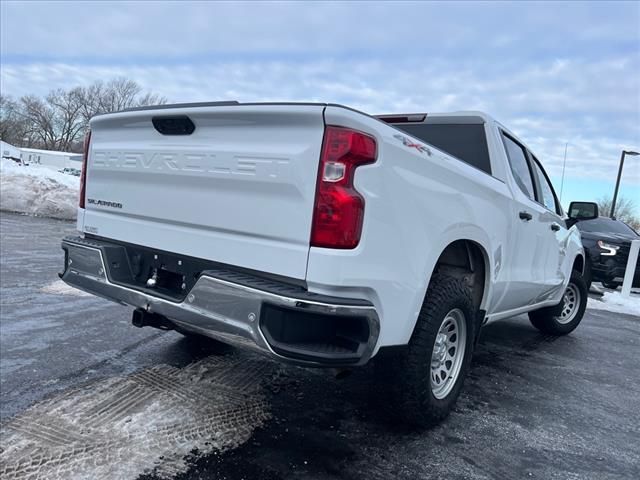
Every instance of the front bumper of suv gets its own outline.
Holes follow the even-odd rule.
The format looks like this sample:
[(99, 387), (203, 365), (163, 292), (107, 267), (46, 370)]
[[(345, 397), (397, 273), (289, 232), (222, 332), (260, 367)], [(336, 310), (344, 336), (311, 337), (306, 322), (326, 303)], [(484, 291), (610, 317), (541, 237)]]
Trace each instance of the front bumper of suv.
[(309, 366), (352, 366), (365, 364), (372, 356), (379, 336), (379, 318), (373, 304), (360, 299), (347, 299), (310, 293), (301, 287), (294, 287), (240, 272), (217, 268), (200, 271), (192, 286), (179, 298), (172, 298), (143, 285), (133, 285), (122, 280), (122, 262), (131, 257), (126, 245), (95, 239), (70, 237), (63, 240), (62, 247), (65, 252), (65, 270), (59, 276), (69, 285), (107, 299), (132, 307), (145, 314), (154, 314), (180, 329), (204, 335), (230, 344), (255, 349), (279, 360)]
[[(626, 267), (626, 256), (622, 260), (615, 258), (606, 258), (598, 255), (593, 262), (591, 268), (593, 281), (596, 281), (622, 284), (625, 275)], [(632, 287), (640, 287), (640, 262), (637, 262), (632, 282)]]

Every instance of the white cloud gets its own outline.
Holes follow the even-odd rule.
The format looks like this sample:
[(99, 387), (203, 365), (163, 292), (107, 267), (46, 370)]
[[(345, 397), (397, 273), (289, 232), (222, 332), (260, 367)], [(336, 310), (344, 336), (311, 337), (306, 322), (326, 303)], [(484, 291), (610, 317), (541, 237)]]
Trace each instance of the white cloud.
[[(144, 87), (178, 102), (236, 99), (242, 101), (322, 101), (342, 103), (369, 112), (485, 110), (516, 132), (536, 151), (553, 176), (560, 176), (565, 142), (569, 142), (566, 176), (614, 181), (621, 148), (640, 149), (640, 29), (640, 3), (591, 2), (539, 3), (440, 3), (376, 2), (314, 3), (312, 8), (304, 3), (148, 2), (62, 2), (23, 3), (0, 1), (1, 91), (9, 95), (44, 94), (53, 88), (74, 86), (117, 76), (131, 77)], [(640, 161), (627, 163), (624, 181), (640, 186)]]
[(362, 54), (386, 52), (400, 57), (407, 52), (440, 53), (450, 51), (473, 52), (484, 57), (499, 55), (512, 48), (518, 58), (529, 57), (534, 53), (566, 51), (585, 45), (595, 50), (613, 40), (621, 44), (637, 31), (637, 20), (640, 10), (637, 3), (602, 2), (509, 3), (465, 2), (313, 2), (313, 6), (303, 2), (234, 2), (162, 1), (20, 2), (3, 1), (1, 5), (2, 52), (21, 55), (49, 55), (114, 59), (121, 55), (161, 58), (177, 58), (214, 52), (226, 55), (241, 52), (322, 52), (333, 56), (356, 51)]
[[(517, 133), (533, 148), (553, 176), (560, 176), (565, 142), (570, 142), (567, 164), (567, 176), (614, 180), (620, 152), (623, 148), (640, 148), (640, 108), (632, 101), (640, 96), (640, 86), (633, 79), (633, 70), (640, 67), (637, 62), (615, 59), (586, 64), (570, 60), (536, 65), (509, 76), (486, 78), (476, 70), (438, 63), (416, 67), (412, 62), (388, 63), (381, 61), (346, 62), (329, 59), (303, 62), (235, 62), (208, 64), (181, 64), (170, 66), (85, 65), (49, 64), (5, 65), (2, 71), (3, 92), (18, 95), (29, 93), (45, 94), (52, 86), (68, 87), (117, 76), (132, 77), (147, 89), (161, 93), (174, 102), (206, 101), (228, 99), (243, 101), (321, 101), (343, 103), (370, 113), (421, 111), (485, 110)], [(640, 162), (629, 162), (625, 174), (626, 181), (640, 186)], [(609, 76), (613, 65), (624, 65), (624, 69), (617, 72), (621, 80), (614, 84)]]

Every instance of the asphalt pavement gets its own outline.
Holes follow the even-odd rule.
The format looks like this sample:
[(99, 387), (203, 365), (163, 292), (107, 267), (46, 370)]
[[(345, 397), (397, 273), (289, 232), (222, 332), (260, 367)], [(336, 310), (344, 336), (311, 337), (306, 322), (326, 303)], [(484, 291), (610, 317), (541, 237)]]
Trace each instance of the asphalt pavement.
[(557, 338), (539, 334), (523, 316), (488, 325), (483, 331), (464, 390), (453, 413), (442, 425), (420, 432), (393, 421), (370, 366), (339, 380), (326, 370), (309, 370), (277, 364), (266, 358), (167, 332), (132, 327), (128, 308), (67, 289), (56, 277), (63, 264), (59, 240), (74, 231), (73, 223), (2, 213), (0, 217), (0, 478), (262, 479), (569, 478), (640, 478), (640, 317), (589, 309), (580, 327), (569, 336)]

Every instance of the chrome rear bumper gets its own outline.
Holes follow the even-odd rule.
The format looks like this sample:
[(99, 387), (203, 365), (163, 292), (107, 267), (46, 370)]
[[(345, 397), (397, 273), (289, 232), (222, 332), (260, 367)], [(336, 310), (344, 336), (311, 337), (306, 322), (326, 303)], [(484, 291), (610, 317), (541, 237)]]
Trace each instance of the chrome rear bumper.
[[(104, 298), (166, 317), (172, 323), (185, 330), (205, 335), (230, 344), (251, 348), (267, 354), (279, 360), (309, 366), (352, 366), (365, 364), (373, 355), (379, 332), (379, 318), (373, 305), (363, 305), (363, 301), (332, 303), (323, 301), (323, 296), (315, 296), (312, 300), (306, 295), (284, 295), (214, 277), (204, 271), (182, 301), (174, 301), (156, 296), (151, 293), (115, 283), (111, 279), (104, 253), (99, 242), (80, 238), (68, 238), (62, 241), (62, 247), (65, 251), (65, 270), (59, 277), (69, 285)], [(270, 342), (260, 326), (265, 305), (284, 309), (288, 312), (345, 318), (349, 317), (365, 319), (368, 326), (368, 338), (358, 350), (343, 362), (338, 358), (329, 358), (321, 355), (315, 358), (313, 352), (302, 357), (284, 353)]]

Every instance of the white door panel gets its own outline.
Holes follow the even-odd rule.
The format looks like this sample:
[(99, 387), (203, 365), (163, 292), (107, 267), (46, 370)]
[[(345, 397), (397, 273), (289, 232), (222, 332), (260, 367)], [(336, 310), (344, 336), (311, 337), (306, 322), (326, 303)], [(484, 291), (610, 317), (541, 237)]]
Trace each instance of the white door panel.
[[(546, 277), (547, 260), (546, 259), (549, 248), (548, 235), (538, 220), (539, 214), (532, 202), (522, 195), (518, 200), (514, 200), (512, 207), (513, 226), (514, 230), (513, 240), (509, 246), (509, 260), (509, 272), (508, 285), (503, 296), (497, 300), (493, 312), (505, 311), (535, 303), (541, 291), (541, 287)], [(532, 219), (521, 218), (521, 214), (530, 215)]]

